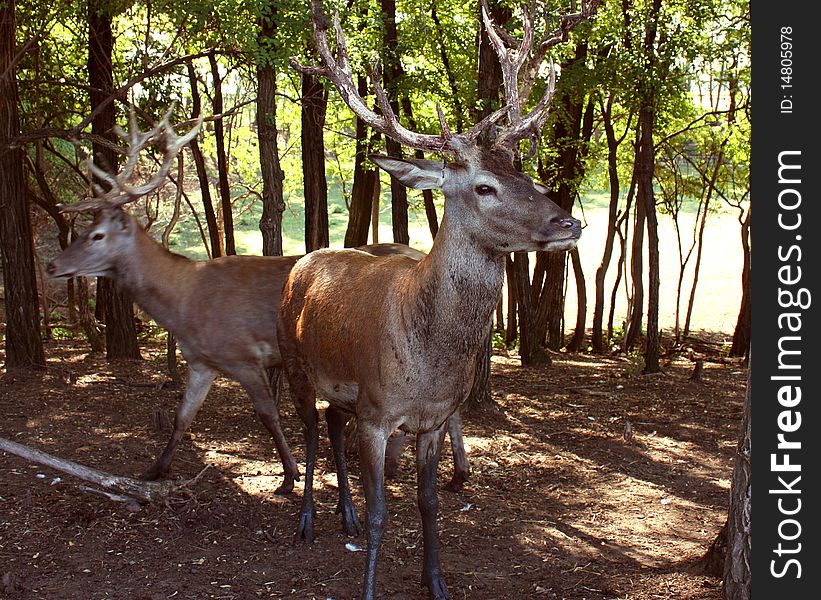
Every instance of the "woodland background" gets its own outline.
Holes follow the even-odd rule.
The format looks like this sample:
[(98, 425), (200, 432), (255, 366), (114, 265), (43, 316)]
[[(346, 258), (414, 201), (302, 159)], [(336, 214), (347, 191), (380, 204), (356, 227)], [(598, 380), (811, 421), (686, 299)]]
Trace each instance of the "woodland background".
[[(365, 128), (324, 81), (300, 74), (289, 65), (290, 56), (305, 64), (315, 61), (308, 2), (58, 0), (49, 3), (13, 0), (0, 3), (0, 251), (3, 272), (2, 355), (7, 375), (35, 371), (64, 356), (64, 341), (114, 360), (153, 354), (145, 346), (167, 340), (143, 313), (135, 320), (133, 303), (105, 280), (53, 282), (44, 275), (44, 267), (89, 221), (61, 213), (58, 208), (88, 196), (87, 157), (109, 170), (124, 159), (112, 126), (126, 127), (132, 107), (144, 129), (171, 108), (171, 122), (185, 128), (204, 112), (207, 124), (181, 157), (184, 175), (135, 208), (152, 234), (177, 252), (201, 259), (235, 253), (298, 254), (325, 246), (338, 247), (393, 240), (429, 250), (441, 215), (442, 199), (436, 193), (407, 191), (368, 162), (367, 153), (403, 154), (402, 148)], [(576, 354), (612, 361), (624, 357), (643, 375), (669, 371), (677, 356), (693, 356), (708, 338), (717, 360), (749, 356), (751, 303), (750, 102), (750, 7), (748, 1), (605, 0), (591, 22), (580, 24), (550, 57), (560, 70), (553, 113), (543, 130), (538, 152), (521, 167), (549, 188), (553, 199), (587, 224), (578, 249), (568, 254), (519, 254), (508, 258), (508, 278), (471, 406), (499, 405), (491, 380), (491, 353), (512, 352), (520, 364), (542, 368)], [(326, 2), (326, 9), (340, 10), (362, 95), (371, 93), (366, 74), (379, 56), (380, 77), (401, 119), (417, 131), (438, 132), (436, 105), (441, 104), (453, 132), (464, 130), (498, 107), (501, 72), (481, 21), (479, 3), (442, 0)], [(520, 35), (517, 2), (488, 2), (491, 18), (515, 36)], [(575, 10), (573, 3), (539, 2), (540, 26), (556, 26), (556, 13)], [(149, 156), (139, 170), (148, 175), (156, 165)]]

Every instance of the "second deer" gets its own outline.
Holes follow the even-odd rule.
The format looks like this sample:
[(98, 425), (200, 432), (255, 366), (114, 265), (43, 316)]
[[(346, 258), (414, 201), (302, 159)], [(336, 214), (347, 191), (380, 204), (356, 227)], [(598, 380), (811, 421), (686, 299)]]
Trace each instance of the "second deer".
[[(422, 521), (424, 556), (421, 582), (437, 600), (450, 598), (441, 570), (437, 524), (437, 469), (447, 423), (469, 393), (474, 375), (475, 357), (485, 339), (503, 285), (506, 254), (523, 251), (565, 251), (574, 248), (581, 234), (581, 224), (534, 187), (533, 181), (513, 166), (519, 140), (536, 138), (547, 114), (556, 79), (552, 69), (546, 92), (530, 113), (521, 114), (533, 78), (519, 82), (518, 74), (531, 55), (533, 13), (525, 13), (525, 37), (516, 51), (507, 48), (485, 14), (502, 65), (507, 106), (465, 133), (450, 134), (440, 110), (441, 135), (421, 134), (404, 129), (391, 109), (386, 93), (373, 78), (381, 115), (370, 109), (358, 92), (350, 68), (345, 39), (337, 14), (335, 19), (336, 51), (331, 52), (326, 33), (330, 26), (318, 0), (313, 0), (314, 37), (322, 65), (297, 68), (329, 77), (349, 107), (370, 126), (411, 148), (447, 152), (453, 162), (373, 156), (372, 161), (410, 188), (443, 190), (445, 200), (444, 217), (430, 253), (418, 263), (402, 257), (376, 257), (356, 250), (316, 251), (295, 263), (283, 293), (278, 337), (295, 405), (304, 422), (307, 453), (304, 496), (296, 536), (312, 540), (314, 514), (312, 484), (318, 438), (317, 393), (330, 403), (325, 413), (337, 465), (340, 510), (346, 532), (359, 530), (359, 518), (351, 499), (343, 448), (344, 425), (353, 414), (357, 420), (359, 458), (366, 501), (367, 558), (361, 598), (371, 600), (376, 597), (377, 558), (387, 519), (384, 486), (384, 468), (387, 439), (396, 428), (416, 434), (417, 499)], [(489, 129), (506, 114), (507, 128), (494, 137)], [(563, 17), (561, 27), (585, 17)]]

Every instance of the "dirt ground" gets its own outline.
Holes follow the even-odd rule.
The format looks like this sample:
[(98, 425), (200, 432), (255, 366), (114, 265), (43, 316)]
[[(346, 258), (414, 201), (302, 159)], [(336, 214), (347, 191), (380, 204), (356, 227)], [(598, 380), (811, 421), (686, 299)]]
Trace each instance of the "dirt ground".
[[(498, 354), (493, 358), (492, 387), (498, 410), (463, 415), (472, 476), (462, 492), (439, 491), (443, 570), (453, 599), (489, 600), (533, 598), (580, 600), (720, 599), (720, 582), (693, 568), (724, 522), (747, 373), (739, 361), (707, 356), (702, 383), (690, 381), (693, 355), (670, 358), (661, 375), (643, 376), (633, 358), (556, 354), (551, 368), (523, 369), (517, 357)], [(302, 483), (290, 497), (272, 495), (283, 474), (271, 441), (253, 415), (249, 400), (233, 381), (219, 378), (172, 464), (171, 478), (192, 479), (209, 465), (197, 482), (166, 503), (134, 507), (81, 491), (79, 480), (0, 451), (0, 598), (86, 600), (113, 598), (130, 600), (300, 598), (357, 599), (364, 565), (364, 538), (345, 538), (335, 509), (336, 485), (329, 445), (323, 437), (318, 464), (316, 538), (312, 545), (294, 542)], [(163, 349), (156, 345), (144, 348), (144, 360), (110, 364), (78, 343), (48, 342), (49, 369), (39, 377), (0, 379), (0, 436), (110, 473), (137, 476), (164, 446), (169, 432), (154, 432), (151, 417), (158, 408), (172, 415), (183, 389), (166, 386)], [(384, 599), (420, 599), (428, 596), (419, 585), (422, 550), (412, 453), (403, 454), (399, 476), (387, 486), (389, 521), (380, 556), (378, 591)], [(300, 425), (286, 397), (281, 409), (287, 436), (303, 471), (304, 449)], [(356, 505), (364, 516), (364, 503), (355, 462), (352, 471)], [(448, 450), (440, 467), (440, 488), (449, 479), (452, 467)]]

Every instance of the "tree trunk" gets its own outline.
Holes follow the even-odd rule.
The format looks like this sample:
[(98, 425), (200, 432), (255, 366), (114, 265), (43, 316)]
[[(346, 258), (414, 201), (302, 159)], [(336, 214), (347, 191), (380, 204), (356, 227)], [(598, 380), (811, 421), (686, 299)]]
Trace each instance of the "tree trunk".
[(752, 471), (751, 456), (751, 391), (752, 369), (751, 359), (748, 365), (748, 380), (740, 435), (735, 461), (727, 526), (727, 554), (724, 569), (724, 599), (729, 600), (749, 600), (751, 596), (751, 567), (752, 563), (751, 534), (751, 515), (752, 511), (751, 488)]
[(607, 230), (605, 240), (605, 245), (601, 261), (595, 276), (595, 293), (593, 319), (591, 337), (592, 352), (599, 354), (604, 353), (606, 349), (603, 326), (604, 313), (605, 283), (606, 276), (612, 257), (615, 242), (620, 190), (617, 155), (618, 149), (618, 142), (616, 138), (612, 120), (612, 106), (614, 99), (612, 95), (608, 97), (607, 104), (601, 106), (602, 121), (608, 148), (608, 170), (610, 189), (610, 199)]
[[(477, 83), (477, 97), (479, 109), (475, 119), (475, 123), (489, 115), (500, 107), (500, 94), (502, 83), (502, 72), (497, 55), (488, 37), (481, 11), (481, 4), (477, 3), (478, 9), (478, 19), (480, 24), (479, 45), (479, 59)], [(497, 1), (492, 1), (488, 3), (489, 15), (494, 23), (502, 29), (511, 18), (511, 10)]]
[[(553, 129), (552, 140), (559, 153), (554, 162), (546, 168), (540, 161), (538, 170), (541, 180), (552, 189), (551, 199), (569, 214), (572, 210), (578, 183), (583, 173), (581, 147), (589, 141), (593, 126), (593, 99), (588, 99), (585, 107), (585, 98), (564, 89), (554, 100), (554, 104), (560, 107)], [(537, 266), (542, 262), (545, 275), (543, 286), (536, 289), (539, 298), (535, 305), (536, 323), (536, 335), (547, 343), (548, 348), (558, 351), (563, 345), (562, 325), (564, 314), (564, 289), (566, 257), (564, 253), (538, 253)], [(574, 57), (562, 66), (564, 71), (573, 69), (575, 65), (583, 64), (587, 57), (587, 45), (582, 43), (576, 46)]]
[(577, 313), (574, 334), (567, 347), (570, 352), (578, 352), (584, 348), (587, 305), (586, 300), (586, 284), (581, 261), (579, 257), (578, 248), (574, 248), (570, 252), (577, 292)]
[[(379, 0), (385, 29), (383, 40), (384, 55), (383, 80), (386, 92), (391, 100), (390, 105), (393, 112), (398, 116), (399, 112), (397, 85), (403, 76), (403, 72), (398, 51), (398, 35), (396, 23), (396, 0)], [(407, 189), (391, 174), (391, 196), (393, 239), (395, 243), (409, 244)], [(390, 137), (386, 137), (386, 150), (388, 155), (397, 158), (402, 158), (402, 145)]]
[[(259, 225), (262, 235), (264, 256), (281, 256), (283, 252), (282, 221), (285, 208), (283, 185), (284, 175), (280, 163), (277, 141), (278, 131), (277, 127), (276, 74), (273, 56), (269, 55), (260, 58), (257, 67), (258, 90), (257, 99), (257, 127), (259, 142), (260, 166), (263, 185), (262, 202), (262, 213)], [(260, 31), (258, 37), (260, 48), (268, 48), (272, 54), (276, 31), (276, 6), (273, 2), (269, 4), (271, 15), (260, 17)]]
[(507, 325), (504, 340), (506, 346), (511, 346), (516, 340), (518, 336), (518, 321), (517, 314), (518, 314), (516, 286), (516, 278), (513, 265), (513, 258), (509, 254), (506, 258), (507, 298)]
[(741, 233), (743, 252), (742, 283), (742, 296), (741, 305), (729, 355), (733, 357), (746, 356), (750, 349), (751, 339), (751, 296), (752, 292), (751, 277), (751, 255), (750, 242), (751, 212), (750, 208), (741, 224)]
[(20, 133), (17, 86), (13, 62), (15, 55), (15, 1), (11, 0), (0, 4), (0, 212), (0, 259), (2, 266), (7, 318), (5, 337), (6, 357), (5, 365), (7, 372), (32, 370), (46, 366), (39, 328), (39, 312), (32, 229), (27, 199), (26, 182), (23, 166), (24, 152), (21, 148), (9, 149), (9, 140)]
[[(349, 218), (344, 243), (344, 247), (355, 247), (367, 244), (375, 188), (379, 177), (378, 169), (372, 168), (366, 168), (367, 155), (370, 151), (373, 143), (377, 138), (377, 133), (368, 138), (368, 127), (363, 120), (356, 117), (356, 149), (353, 181), (349, 211)], [(358, 79), (358, 91), (361, 97), (365, 98), (367, 91), (367, 81), (361, 75)]]
[(228, 173), (228, 165), (225, 141), (223, 115), (224, 105), (221, 85), (222, 81), (219, 72), (216, 56), (212, 53), (209, 57), (214, 88), (213, 103), (213, 113), (217, 117), (214, 121), (214, 131), (216, 147), (220, 201), (225, 243), (225, 255), (236, 255), (232, 210), (231, 195)]
[(530, 283), (529, 260), (527, 252), (516, 252), (513, 262), (513, 269), (517, 298), (520, 329), (520, 354), (522, 365), (529, 366), (533, 365), (550, 364), (550, 356), (542, 349), (541, 338), (536, 335), (534, 324), (534, 313), (532, 305), (532, 288)]
[[(203, 154), (198, 142), (198, 137), (194, 137), (189, 144), (195, 165), (200, 187), (201, 195), (210, 241), (210, 249), (206, 248), (209, 258), (214, 258), (222, 256), (222, 242), (212, 200), (210, 184)], [(198, 88), (197, 78), (193, 63), (189, 61), (187, 67), (192, 99), (192, 116), (196, 118), (201, 114), (201, 100)]]
[[(89, 47), (88, 68), (90, 89), (91, 111), (95, 112), (100, 106), (105, 105), (92, 120), (92, 134), (114, 140), (115, 106), (110, 97), (113, 93), (113, 80), (112, 61), (113, 39), (111, 26), (112, 16), (110, 6), (98, 0), (90, 0), (88, 7)], [(97, 308), (105, 325), (106, 345), (106, 355), (108, 359), (141, 358), (137, 341), (133, 312), (133, 302), (128, 294), (116, 289), (109, 278), (99, 277), (97, 287)], [(95, 165), (115, 173), (118, 166), (117, 155), (113, 150), (101, 144), (93, 142), (92, 147)], [(107, 184), (101, 180), (96, 182), (105, 189)]]
[(655, 162), (652, 133), (654, 124), (652, 105), (645, 105), (640, 110), (639, 118), (642, 131), (640, 167), (638, 186), (639, 204), (644, 205), (648, 237), (648, 304), (646, 342), (644, 358), (644, 373), (657, 373), (660, 369), (659, 361), (660, 353), (659, 308), (660, 276), (658, 224), (653, 187), (653, 174)]
[(307, 252), (329, 246), (327, 184), (325, 172), (324, 135), (323, 129), (325, 121), (327, 98), (323, 85), (317, 77), (302, 73), (302, 102), (301, 117), (302, 165), (304, 185), (305, 217), (305, 244)]
[(464, 404), (465, 409), (470, 411), (483, 410), (495, 405), (492, 399), (490, 385), (491, 364), (492, 350), (492, 327), (483, 345), (476, 357), (476, 364), (473, 384), (469, 395)]

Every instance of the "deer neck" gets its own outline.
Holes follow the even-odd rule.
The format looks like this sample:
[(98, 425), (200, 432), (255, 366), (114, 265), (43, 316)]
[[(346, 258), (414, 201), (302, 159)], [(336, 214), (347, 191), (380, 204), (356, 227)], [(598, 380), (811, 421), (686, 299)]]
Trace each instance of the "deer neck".
[(422, 343), (435, 351), (443, 349), (463, 355), (475, 352), (485, 339), (492, 314), (497, 304), (504, 278), (504, 258), (488, 251), (460, 227), (450, 227), (445, 215), (431, 251), (417, 266), (404, 296), (403, 317), (412, 329), (421, 333)]
[(196, 267), (196, 262), (177, 254), (172, 253), (148, 235), (136, 222), (131, 223), (136, 229), (130, 252), (124, 253), (117, 263), (115, 279), (118, 285), (129, 293), (134, 301), (142, 307), (152, 318), (165, 327), (173, 326), (173, 321), (179, 312), (177, 306), (186, 301), (188, 282), (193, 275)]

